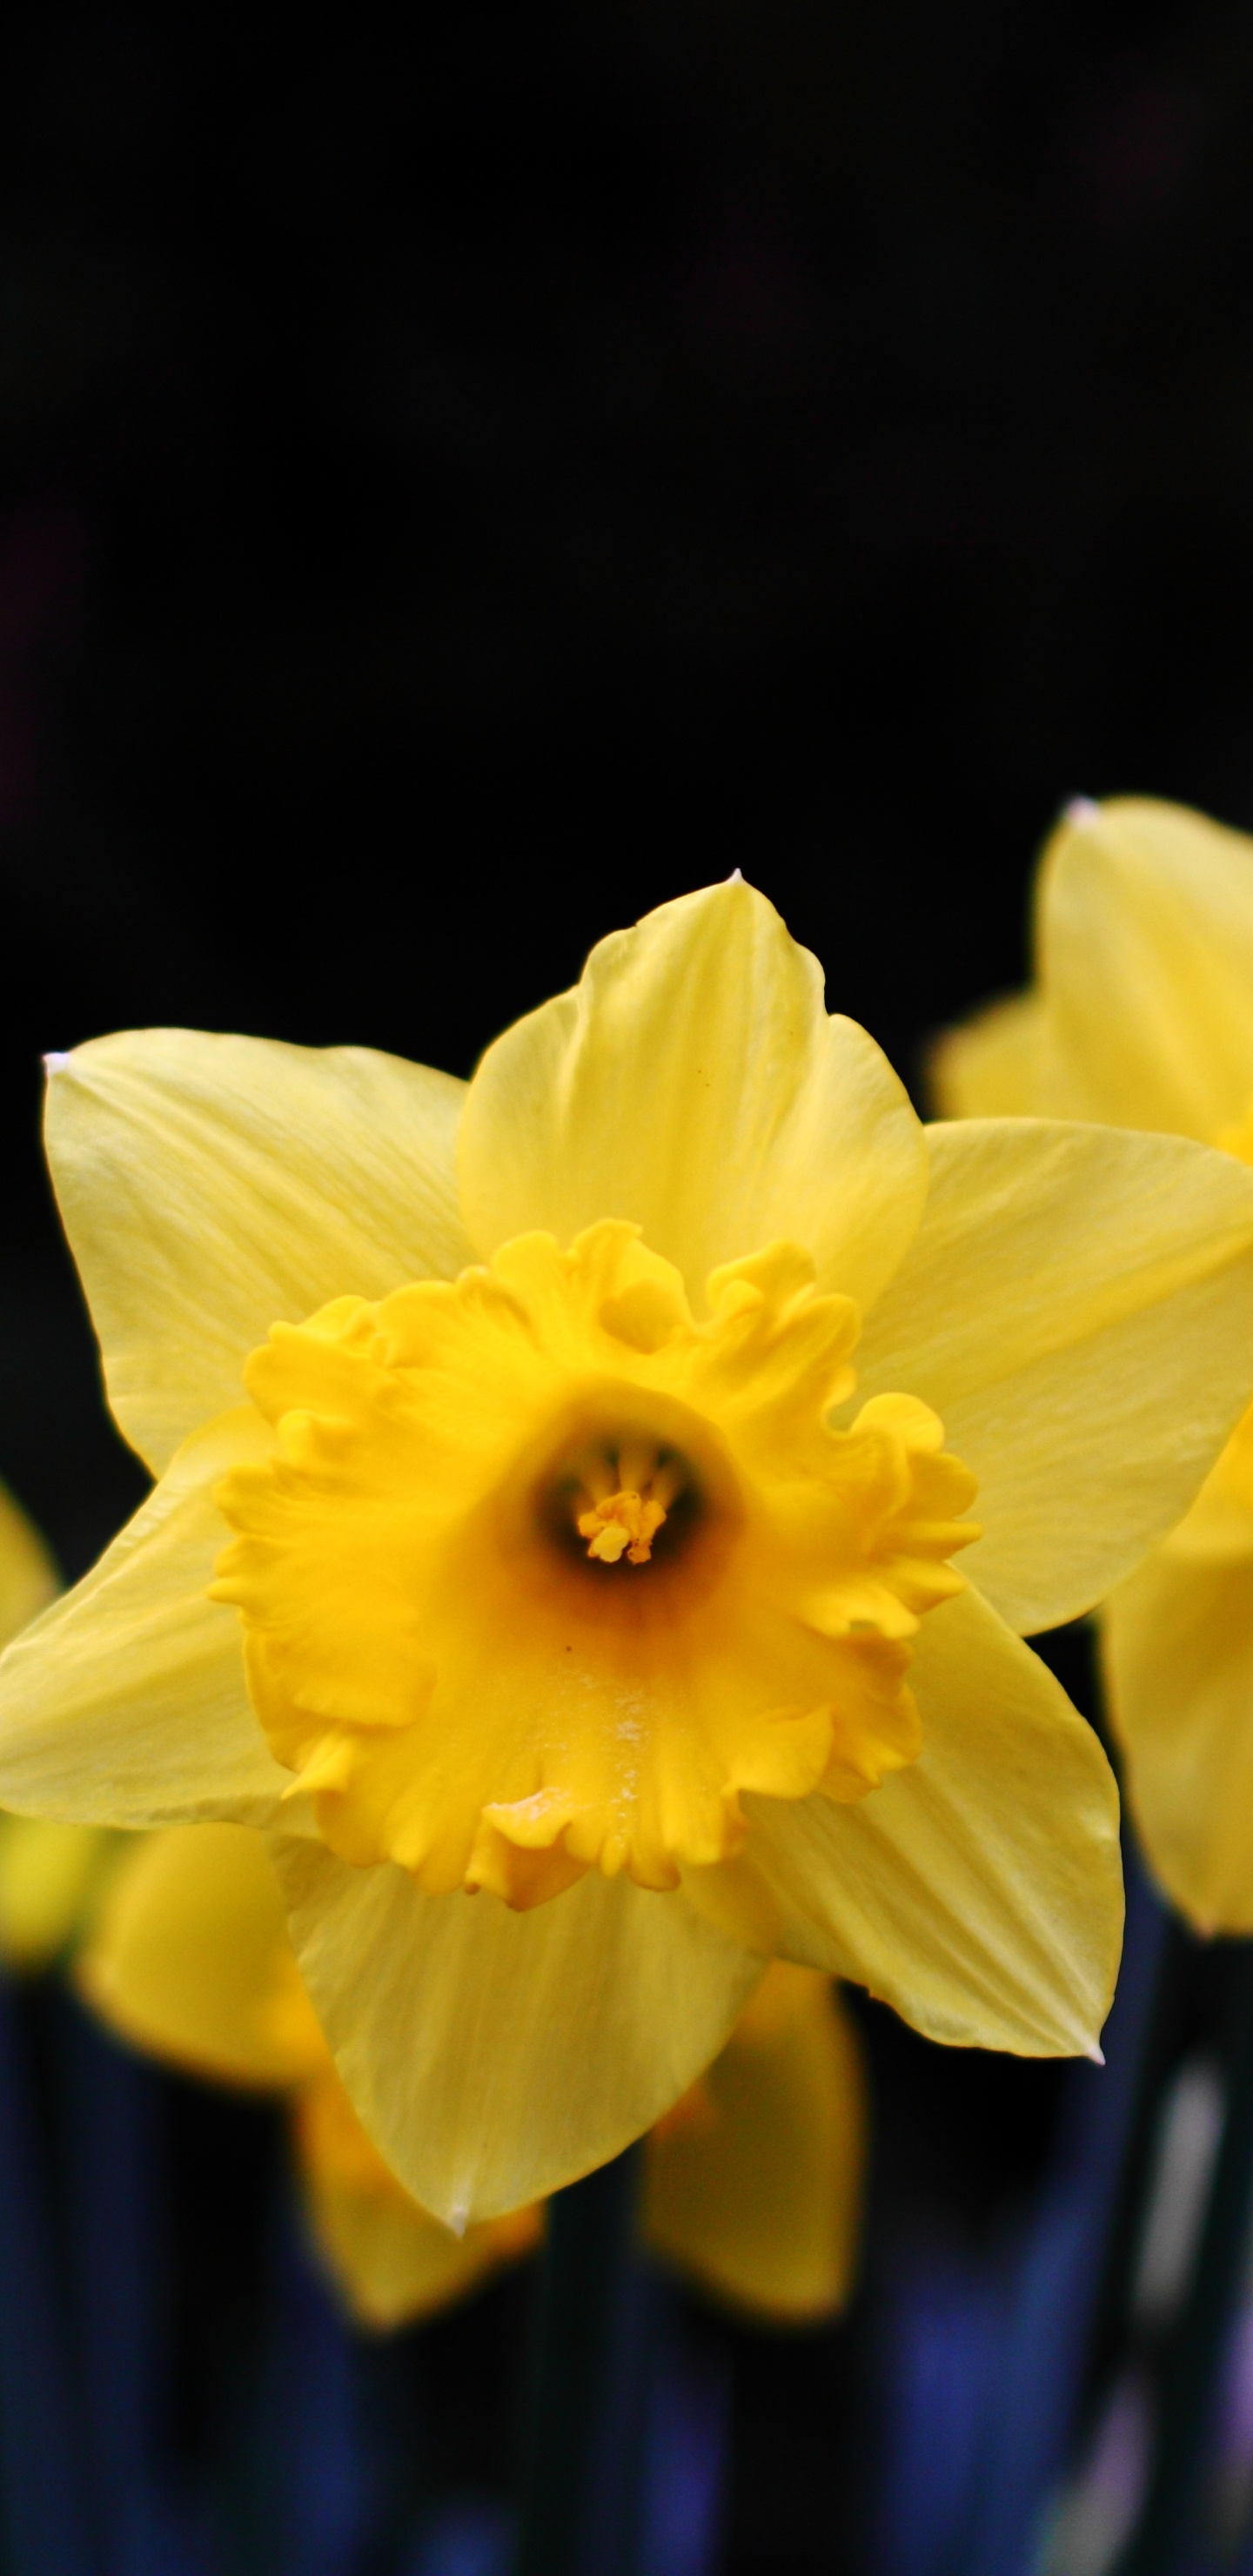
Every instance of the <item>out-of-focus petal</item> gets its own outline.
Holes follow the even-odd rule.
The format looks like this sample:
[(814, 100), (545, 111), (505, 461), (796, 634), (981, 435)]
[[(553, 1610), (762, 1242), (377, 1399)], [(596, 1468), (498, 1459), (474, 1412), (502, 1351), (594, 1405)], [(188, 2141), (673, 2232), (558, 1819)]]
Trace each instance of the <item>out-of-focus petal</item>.
[(133, 2044), (197, 2075), (264, 2090), (287, 2087), (323, 2064), (328, 2054), (313, 2009), (301, 1986), (288, 1940), (283, 1902), (263, 1837), (245, 1827), (213, 1823), (173, 1828), (140, 1838), (114, 1872), (78, 1963), (77, 1976), (87, 1999), (113, 2029)]
[(1201, 1932), (1253, 1933), (1253, 1557), (1208, 1563), (1167, 1547), (1114, 1593), (1103, 1614), (1104, 1657), (1111, 1713), (1126, 1754), (1126, 1794), (1151, 1868), (1174, 1902)]
[(34, 1974), (50, 1964), (80, 1932), (105, 1869), (119, 1847), (120, 1838), (103, 1828), (62, 1823), (44, 1818), (0, 1815), (0, 1964), (19, 1974)]
[(216, 1421), (186, 1443), (157, 1488), (83, 1581), (44, 1612), (0, 1657), (0, 1801), (12, 1808), (74, 1822), (133, 1827), (216, 1816), (268, 1821), (292, 1776), (275, 1764), (246, 1694), (239, 1624), (233, 1611), (206, 1598), (224, 1533), (211, 1491), (225, 1469), (259, 1454), (271, 1436), (259, 1416), (249, 1408)]
[(461, 2238), (426, 2212), (399, 2185), (361, 2127), (330, 2061), (324, 2073), (303, 2089), (296, 2106), (297, 2139), (311, 2226), (320, 2255), (357, 2324), (386, 2332), (435, 2314), (471, 2293), (496, 2270), (530, 2252), (542, 2236), (542, 2212), (533, 2206), (468, 2228)]
[(562, 1243), (609, 1215), (640, 1223), (650, 1246), (680, 1267), (695, 1298), (713, 1269), (781, 1237), (801, 1243), (816, 1257), (819, 1283), (869, 1303), (893, 1273), (918, 1222), (925, 1190), (925, 1144), (905, 1091), (877, 1046), (853, 1021), (825, 1015), (821, 970), (759, 893), (737, 879), (672, 902), (594, 948), (580, 984), (520, 1021), (489, 1048), (469, 1087), (458, 1147), (466, 1225), (483, 1255), (516, 1234), (544, 1227)]
[(733, 2306), (781, 2322), (805, 2322), (835, 2313), (848, 2296), (855, 2259), (866, 2142), (866, 2083), (856, 2031), (828, 1980), (781, 1960), (772, 1965), (727, 2046), (701, 2082), (690, 2111), (661, 2124), (648, 2140), (644, 2219), (646, 2241), (693, 2280)]
[(887, 1294), (869, 1318), (858, 1357), (861, 1396), (902, 1387), (936, 1408), (948, 1443), (979, 1480), (973, 1511), (985, 1534), (963, 1557), (963, 1569), (1021, 1633), (1043, 1630), (1088, 1610), (1180, 1519), (1253, 1390), (1253, 1175), (1234, 1159), (1179, 1138), (1036, 1121), (974, 1121), (930, 1128), (932, 1183), (923, 1225)]
[(933, 1047), (928, 1066), (929, 1089), (940, 1119), (956, 1119), (1013, 1116), (1083, 1117), (1084, 1101), (1067, 1081), (1044, 997), (1026, 992), (997, 1001), (942, 1036)]
[(0, 1485), (0, 1649), (10, 1641), (53, 1597), (58, 1589), (58, 1578), (52, 1559), (34, 1527), (5, 1488)]
[(109, 1402), (126, 1436), (157, 1473), (196, 1426), (240, 1401), (242, 1363), (276, 1320), (299, 1321), (339, 1294), (379, 1297), (411, 1278), (454, 1276), (470, 1257), (457, 1212), (454, 1152), (464, 1086), (423, 1067), (364, 1049), (311, 1050), (264, 1040), (149, 1029), (95, 1040), (51, 1061), (45, 1136), (59, 1204), (101, 1344)]
[(606, 2161), (668, 2109), (721, 2047), (762, 1968), (762, 1960), (699, 1918), (680, 1894), (661, 1896), (593, 1870), (560, 1896), (521, 1914), (486, 1894), (427, 1897), (392, 1863), (354, 1869), (311, 1841), (274, 1839), (298, 1961), (356, 2110), (389, 2164), (421, 2204), (455, 2228), (521, 2207)]
[(1119, 1124), (1181, 1132), (1209, 1141), (1221, 1126), (1242, 1119), (1253, 1097), (1253, 841), (1188, 810), (1155, 800), (1129, 798), (1071, 807), (1045, 852), (1038, 902), (1040, 964), (1060, 1047), (1085, 1101), (1084, 1115)]
[(779, 1944), (792, 1955), (864, 1984), (929, 2038), (1032, 2056), (1094, 2054), (1111, 1997), (1120, 1953), (1123, 1909), (1116, 1786), (1098, 1741), (1041, 1661), (969, 1590), (923, 1620), (912, 1677), (922, 1719), (923, 1752), (855, 1806), (836, 1807), (818, 1795), (796, 1804), (753, 1798), (748, 1857), (780, 1909)]

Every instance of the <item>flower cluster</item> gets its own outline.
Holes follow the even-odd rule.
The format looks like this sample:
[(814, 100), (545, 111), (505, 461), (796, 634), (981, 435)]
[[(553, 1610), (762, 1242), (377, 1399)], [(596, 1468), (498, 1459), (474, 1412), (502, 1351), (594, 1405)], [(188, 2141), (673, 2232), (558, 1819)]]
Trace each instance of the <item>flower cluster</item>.
[[(1100, 1743), (1024, 1638), (1106, 1603), (1115, 1699), (1150, 1848), (1198, 1917), (1253, 1923), (1253, 1884), (1235, 1814), (1202, 1832), (1237, 1734), (1231, 1666), (1253, 1522), (1253, 864), (1242, 844), (1159, 808), (1115, 807), (1072, 817), (1045, 869), (1042, 992), (947, 1045), (938, 1077), (956, 1119), (926, 1127), (870, 1036), (825, 1008), (820, 971), (763, 897), (738, 880), (682, 898), (596, 948), (579, 983), (498, 1038), (468, 1084), (386, 1056), (158, 1030), (96, 1040), (51, 1063), (46, 1137), (60, 1206), (98, 1331), (113, 1414), (157, 1479), (146, 1503), (86, 1579), (27, 1626), (0, 1661), (0, 1801), (18, 1813), (91, 1828), (166, 1828), (112, 1877), (79, 1969), (99, 2008), (150, 2046), (292, 2094), (330, 2258), (359, 2285), (386, 2231), (450, 2280), (526, 2239), (537, 2202), (651, 2130), (648, 2226), (680, 2263), (749, 2303), (771, 2304), (769, 2259), (730, 2253), (716, 2210), (772, 2200), (760, 2103), (806, 2086), (822, 2219), (790, 2293), (797, 2313), (840, 2296), (858, 2159), (857, 2074), (827, 1983), (861, 1983), (930, 2038), (1040, 2056), (1098, 2052), (1122, 1935), (1117, 1789)], [(190, 1945), (214, 1973), (174, 1972)]]

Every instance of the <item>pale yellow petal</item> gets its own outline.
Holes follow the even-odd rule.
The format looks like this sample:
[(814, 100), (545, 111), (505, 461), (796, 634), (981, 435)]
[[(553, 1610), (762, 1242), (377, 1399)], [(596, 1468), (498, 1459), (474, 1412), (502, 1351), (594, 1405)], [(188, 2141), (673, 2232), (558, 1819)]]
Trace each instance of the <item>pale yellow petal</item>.
[(1182, 1132), (1209, 1141), (1220, 1126), (1242, 1120), (1253, 1092), (1253, 841), (1188, 810), (1154, 800), (1129, 798), (1071, 808), (1045, 851), (1038, 903), (1040, 964), (1061, 1048), (1086, 1100), (1084, 1114), (1114, 1123)]
[(738, 879), (670, 903), (593, 950), (580, 985), (520, 1021), (489, 1048), (469, 1088), (458, 1147), (466, 1223), (482, 1255), (530, 1228), (547, 1228), (563, 1243), (607, 1215), (638, 1222), (652, 1248), (677, 1264), (696, 1298), (712, 1269), (782, 1236), (803, 1244), (817, 1260), (819, 1281), (868, 1302), (891, 1276), (918, 1222), (925, 1186), (925, 1143), (903, 1088), (873, 1041), (849, 1019), (826, 1017), (818, 961), (793, 942), (770, 903)]
[(312, 1050), (248, 1038), (151, 1029), (95, 1040), (51, 1062), (45, 1134), (58, 1200), (100, 1340), (110, 1404), (128, 1439), (157, 1472), (196, 1425), (240, 1401), (242, 1363), (276, 1320), (298, 1321), (341, 1293), (381, 1296), (410, 1278), (455, 1275), (470, 1257), (457, 1214), (454, 1150), (464, 1086), (439, 1073), (364, 1049)]
[(971, 1590), (930, 1613), (921, 1626), (911, 1677), (922, 1715), (923, 1747), (919, 1759), (853, 1806), (836, 1807), (818, 1796), (794, 1805), (755, 1798), (748, 1852), (780, 1909), (779, 1941), (791, 1954), (864, 1984), (930, 2039), (1039, 2056), (1093, 2053), (1113, 1991), (1121, 1944), (1122, 1898), (1117, 1789), (1100, 1744), (1046, 1668)]
[(1149, 1864), (1173, 1901), (1199, 1930), (1248, 1936), (1253, 1925), (1253, 1558), (1207, 1564), (1167, 1549), (1157, 1554), (1113, 1595), (1103, 1615), (1104, 1657), (1111, 1715), (1125, 1751), (1125, 1790)]
[(722, 2045), (763, 1961), (699, 1919), (679, 1894), (661, 1896), (592, 1870), (566, 1893), (522, 1914), (487, 1894), (426, 1897), (391, 1863), (353, 1869), (310, 1841), (275, 1842), (298, 1960), (356, 2110), (390, 2165), (421, 2204), (453, 2226), (507, 2212), (546, 2194), (616, 2154), (667, 2110)]
[(287, 1935), (282, 1899), (263, 1838), (245, 1827), (202, 1823), (135, 1838), (134, 1847), (115, 1868), (76, 1969), (83, 1994), (112, 2029), (145, 2051), (206, 2078), (262, 2089), (287, 2087), (324, 2062), (327, 2051), (311, 2006), (301, 1987)]
[(972, 1511), (985, 1535), (963, 1555), (962, 1567), (1021, 1633), (1040, 1631), (1089, 1609), (1180, 1519), (1253, 1390), (1253, 1175), (1233, 1158), (1177, 1138), (1050, 1122), (974, 1121), (930, 1128), (931, 1190), (922, 1227), (887, 1295), (869, 1318), (858, 1357), (861, 1396), (901, 1387), (936, 1408), (949, 1445), (979, 1480)]
[(1187, 1558), (1202, 1564), (1241, 1564), (1253, 1569), (1253, 1405), (1241, 1419), (1185, 1517), (1171, 1532), (1166, 1544), (1173, 1559)]
[(223, 1470), (259, 1453), (270, 1434), (251, 1409), (222, 1418), (184, 1445), (163, 1480), (82, 1583), (43, 1613), (0, 1657), (0, 1803), (19, 1811), (47, 1814), (65, 1821), (133, 1827), (225, 1815), (245, 1821), (267, 1821), (291, 1777), (274, 1762), (246, 1694), (239, 1622), (233, 1610), (206, 1598), (224, 1528), (210, 1496)]
[(469, 2227), (460, 2238), (419, 2206), (399, 2185), (357, 2122), (330, 2062), (326, 2072), (304, 2088), (296, 2104), (296, 2139), (311, 2229), (320, 2257), (356, 2324), (386, 2332), (434, 2315), (469, 2294), (496, 2271), (532, 2250), (542, 2236), (542, 2212), (535, 2206)]
[(1066, 1076), (1044, 997), (1031, 991), (997, 1001), (942, 1036), (932, 1050), (928, 1066), (929, 1089), (939, 1117), (946, 1119), (1016, 1116), (1082, 1117), (1086, 1105)]
[(118, 1848), (119, 1838), (103, 1828), (62, 1823), (42, 1818), (0, 1815), (0, 1963), (15, 1973), (32, 1974), (49, 1965), (79, 1933), (105, 1870)]
[(702, 2081), (690, 2115), (665, 2124), (648, 2139), (643, 2225), (647, 2244), (706, 2290), (734, 2307), (776, 2322), (806, 2322), (835, 2313), (849, 2296), (856, 2252), (866, 2148), (866, 2083), (857, 2033), (828, 1980), (780, 1960), (769, 1969), (757, 1996), (768, 2007), (783, 1987), (785, 2006), (757, 2015), (755, 1997), (735, 2034)]
[(41, 1610), (57, 1591), (58, 1579), (52, 1559), (34, 1527), (5, 1488), (0, 1485), (0, 1647), (4, 1646)]

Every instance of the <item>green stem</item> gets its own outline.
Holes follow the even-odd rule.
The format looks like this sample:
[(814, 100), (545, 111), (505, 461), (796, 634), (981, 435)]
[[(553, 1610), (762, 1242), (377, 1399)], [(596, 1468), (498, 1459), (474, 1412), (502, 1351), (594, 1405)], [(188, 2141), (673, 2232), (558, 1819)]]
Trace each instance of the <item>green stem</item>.
[(1253, 1943), (1243, 1943), (1235, 1954), (1225, 2061), (1228, 2092), (1226, 2116), (1189, 2295), (1162, 2374), (1156, 2451), (1152, 2479), (1142, 2516), (1118, 2576), (1178, 2576), (1193, 2563), (1197, 2506), (1213, 2431), (1218, 2375), (1243, 2273), (1243, 2260), (1253, 2204)]
[(628, 2576), (634, 2521), (633, 2473), (638, 2452), (645, 2284), (633, 2258), (640, 2154), (634, 2149), (553, 2197), (548, 2206), (546, 2250), (540, 2292), (533, 2412), (515, 2576)]

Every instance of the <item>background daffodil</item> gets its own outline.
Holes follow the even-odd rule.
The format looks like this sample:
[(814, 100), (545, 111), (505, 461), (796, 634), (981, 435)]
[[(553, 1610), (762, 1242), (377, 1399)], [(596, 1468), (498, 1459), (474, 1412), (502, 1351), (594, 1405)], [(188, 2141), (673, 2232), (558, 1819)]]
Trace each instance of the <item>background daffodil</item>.
[[(0, 1962), (18, 1970), (35, 1970), (49, 1963), (71, 1938), (111, 1837), (105, 1829), (79, 1827), (49, 1818), (17, 1818), (0, 1812)], [(7, 1643), (54, 1597), (58, 1589), (57, 1570), (38, 1532), (12, 1496), (0, 1485), (0, 1645)]]
[(44, 1607), (57, 1591), (57, 1576), (50, 1555), (29, 1519), (5, 1488), (0, 1485), (0, 1644), (6, 1644)]
[[(364, 2324), (386, 2329), (432, 2314), (537, 2243), (543, 2220), (535, 2207), (452, 2234), (404, 2192), (355, 2117), (303, 1988), (286, 1932), (281, 1896), (260, 1836), (238, 1827), (205, 1824), (139, 1838), (116, 1864), (78, 1957), (78, 1982), (100, 2015), (131, 2042), (210, 2080), (288, 2094), (305, 2195), (315, 2240), (352, 2313)], [(865, 2088), (856, 2033), (821, 1976), (777, 1962), (754, 1993), (721, 2057), (648, 2140), (641, 2219), (646, 2242), (680, 2271), (735, 2308), (784, 2324), (830, 2315), (844, 2302), (851, 2279), (865, 2150)]]
[[(998, 1003), (941, 1041), (933, 1065), (940, 1102), (954, 1116), (1063, 1114), (1198, 1138), (1253, 1163), (1253, 841), (1184, 809), (1148, 799), (1072, 806), (1044, 851), (1036, 900), (1037, 984), (1029, 993)], [(1253, 1474), (1253, 1415), (1245, 1415), (1185, 1519), (1148, 1561), (1113, 1593), (1101, 1619), (1111, 1710), (1125, 1753), (1128, 1792), (1151, 1863), (1175, 1902), (1202, 1931), (1253, 1932)]]
[(659, 2119), (719, 2052), (770, 1955), (863, 1981), (930, 2036), (1044, 2055), (1094, 2049), (1116, 1971), (1121, 1907), (1115, 1790), (1097, 1741), (1020, 1637), (1089, 1608), (1179, 1519), (1248, 1397), (1253, 1316), (1253, 1173), (1189, 1141), (1060, 1124), (923, 1127), (873, 1040), (823, 1007), (820, 972), (760, 895), (736, 881), (673, 903), (595, 949), (580, 984), (500, 1037), (467, 1086), (387, 1057), (159, 1031), (98, 1040), (53, 1064), (47, 1135), (59, 1200), (91, 1302), (115, 1414), (160, 1482), (93, 1573), (9, 1650), (0, 1671), (0, 1796), (24, 1810), (129, 1826), (222, 1817), (268, 1828), (301, 1970), (358, 2115), (415, 2198), (456, 2225), (519, 2208), (612, 2154)]

